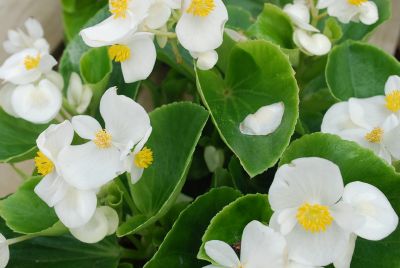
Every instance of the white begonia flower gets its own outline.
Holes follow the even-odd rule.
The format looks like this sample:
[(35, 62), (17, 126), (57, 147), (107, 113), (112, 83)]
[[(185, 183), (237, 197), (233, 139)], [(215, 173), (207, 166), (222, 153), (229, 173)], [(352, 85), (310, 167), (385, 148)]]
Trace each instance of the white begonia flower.
[(283, 10), (291, 19), (296, 26), (306, 31), (315, 32), (319, 32), (319, 30), (310, 24), (310, 11), (306, 3), (296, 2), (292, 4), (287, 4), (285, 5)]
[(222, 0), (183, 0), (182, 7), (182, 15), (177, 24), (176, 29), (177, 38), (183, 47), (192, 53), (205, 53), (216, 49), (222, 44), (223, 40), (224, 25), (228, 19), (228, 12)]
[(201, 70), (208, 70), (214, 67), (218, 61), (218, 55), (216, 51), (215, 50), (211, 50), (211, 51), (204, 52), (202, 53), (190, 52), (191, 56), (195, 59), (197, 59), (197, 64), (196, 62), (197, 67)]
[(9, 261), (10, 256), (9, 247), (7, 243), (7, 241), (5, 237), (0, 233), (0, 268), (5, 268), (7, 265)]
[(264, 267), (268, 263), (268, 267), (281, 268), (310, 268), (314, 266), (303, 265), (287, 260), (287, 245), (283, 236), (269, 227), (264, 225), (258, 221), (254, 220), (247, 224), (243, 231), (240, 249), (240, 260), (231, 246), (223, 241), (217, 240), (212, 240), (205, 243), (205, 250), (207, 254), (217, 265), (208, 265), (203, 268), (255, 268)]
[(84, 144), (67, 147), (60, 153), (59, 159), (63, 176), (66, 181), (79, 189), (86, 190), (98, 188), (110, 181), (124, 171), (124, 166), (123, 161), (130, 151), (137, 143), (141, 141), (151, 127), (149, 117), (144, 108), (133, 100), (123, 95), (117, 95), (117, 89), (114, 87), (107, 90), (102, 97), (100, 103), (100, 113), (105, 123), (105, 128), (103, 129), (98, 121), (89, 116), (80, 115), (72, 118), (72, 124), (77, 134), (81, 137), (90, 141)]
[(110, 58), (117, 62), (120, 62), (124, 79), (126, 83), (130, 83), (146, 79), (151, 73), (154, 67), (156, 60), (156, 49), (153, 42), (154, 34), (145, 32), (138, 32), (117, 44), (110, 46), (108, 50)]
[(350, 234), (349, 241), (347, 246), (341, 249), (340, 248), (340, 253), (337, 255), (339, 256), (333, 263), (334, 267), (337, 268), (350, 268), (352, 257), (353, 256), (356, 243), (357, 236), (354, 234)]
[(320, 33), (310, 33), (304, 30), (300, 29), (296, 29), (294, 32), (293, 39), (294, 43), (304, 52), (309, 55), (313, 55), (320, 56), (327, 54), (332, 49), (332, 45), (328, 37)]
[(35, 49), (26, 49), (22, 51), (12, 55), (6, 60), (0, 68), (0, 79), (13, 83), (13, 84), (20, 85), (32, 83), (40, 79), (42, 75), (45, 75), (51, 72), (52, 68), (58, 63), (51, 55), (47, 54), (43, 54)]
[(330, 16), (337, 17), (340, 22), (344, 23), (348, 23), (351, 21), (358, 22), (360, 21), (364, 24), (369, 25), (373, 24), (378, 21), (379, 17), (378, 9), (376, 5), (373, 1), (363, 0), (319, 0), (317, 6), (318, 9), (322, 9), (327, 8), (327, 11)]
[(338, 166), (325, 159), (314, 157), (302, 158), (294, 160), (289, 164), (282, 165), (276, 173), (268, 195), (271, 207), (274, 212), (270, 221), (270, 226), (279, 231), (285, 236), (288, 246), (289, 259), (305, 264), (323, 266), (330, 264), (338, 258), (339, 250), (348, 245), (350, 232), (362, 225), (363, 219), (354, 213), (352, 206), (340, 200), (344, 190), (343, 180)]
[(258, 109), (256, 113), (248, 115), (240, 125), (239, 128), (242, 134), (249, 135), (268, 135), (274, 132), (281, 124), (283, 117), (285, 108), (283, 102), (278, 102), (280, 103), (275, 103), (270, 105), (264, 106)]
[(68, 184), (60, 174), (60, 167), (58, 159), (59, 154), (63, 148), (70, 146), (74, 135), (72, 124), (68, 121), (64, 121), (63, 123), (49, 126), (44, 132), (40, 134), (37, 140), (37, 144), (39, 151), (35, 160), (35, 164), (39, 174), (44, 176), (34, 190), (37, 195), (49, 206), (54, 208), (57, 215), (62, 223), (69, 228), (77, 227), (87, 223), (95, 212), (97, 202), (96, 191), (90, 191), (80, 190)]
[(0, 89), (0, 107), (8, 114), (14, 117), (19, 117), (14, 110), (14, 109), (11, 102), (12, 98), (12, 95), (16, 87), (16, 86), (10, 83), (5, 83)]
[(99, 47), (117, 44), (131, 35), (136, 31), (138, 27), (148, 15), (149, 9), (153, 1), (147, 0), (109, 0), (109, 8), (112, 15), (108, 18), (98, 24), (88, 28), (81, 30), (80, 34), (84, 42), (91, 47)]
[(148, 16), (144, 19), (143, 23), (145, 27), (147, 27), (151, 29), (159, 29), (166, 25), (172, 13), (172, 10), (181, 8), (181, 1), (171, 0), (152, 0), (152, 3), (148, 11)]
[(73, 72), (70, 77), (69, 83), (67, 91), (67, 98), (68, 102), (71, 106), (75, 108), (77, 113), (81, 114), (85, 112), (89, 105), (93, 95), (93, 92), (89, 85), (83, 85), (80, 77), (77, 73)]
[(97, 208), (92, 218), (85, 225), (75, 228), (70, 228), (70, 231), (73, 236), (82, 242), (87, 243), (96, 243), (104, 239), (106, 236), (111, 235), (116, 232), (119, 222), (119, 218), (117, 212), (113, 209), (106, 206), (101, 207)]
[(33, 48), (37, 50), (41, 53), (48, 54), (49, 52), (49, 45), (47, 41), (42, 37), (44, 36), (43, 29), (39, 21), (33, 18), (28, 18), (24, 23), (27, 33), (23, 32), (21, 29), (13, 30), (8, 30), (8, 39), (3, 44), (4, 49), (7, 53), (12, 54), (16, 53), (28, 48)]

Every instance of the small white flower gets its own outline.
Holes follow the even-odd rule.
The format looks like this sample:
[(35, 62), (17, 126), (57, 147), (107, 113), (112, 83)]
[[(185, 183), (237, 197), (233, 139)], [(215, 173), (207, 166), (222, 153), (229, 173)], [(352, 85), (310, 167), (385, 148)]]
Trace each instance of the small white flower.
[(5, 268), (7, 265), (9, 261), (10, 256), (9, 247), (7, 243), (7, 241), (5, 237), (0, 233), (0, 268)]
[(218, 61), (218, 55), (216, 51), (215, 50), (211, 50), (211, 51), (204, 52), (202, 53), (190, 52), (191, 56), (195, 59), (197, 59), (197, 67), (201, 70), (208, 70), (214, 67)]
[(146, 79), (151, 73), (154, 67), (156, 60), (156, 49), (153, 41), (154, 37), (154, 34), (145, 32), (138, 32), (117, 44), (110, 46), (108, 50), (110, 58), (117, 62), (121, 62), (121, 66), (124, 79), (126, 83), (130, 83)]
[(136, 31), (138, 27), (148, 15), (150, 7), (153, 1), (145, 0), (109, 0), (109, 9), (112, 14), (110, 17), (96, 25), (82, 30), (80, 34), (87, 45), (93, 47), (99, 47), (117, 44), (128, 37)]
[(119, 218), (117, 212), (113, 209), (106, 206), (101, 207), (97, 208), (92, 218), (85, 225), (75, 228), (70, 228), (70, 231), (73, 236), (79, 240), (85, 243), (96, 243), (104, 239), (106, 236), (111, 235), (116, 232), (119, 222)]
[(339, 168), (334, 163), (321, 158), (312, 157), (296, 159), (289, 164), (282, 165), (278, 170), (269, 191), (269, 201), (274, 212), (270, 221), (270, 226), (279, 231), (285, 236), (288, 246), (289, 258), (300, 263), (323, 266), (330, 264), (338, 258), (338, 251), (348, 244), (350, 232), (363, 224), (363, 218), (354, 213), (352, 206), (340, 200), (344, 191), (343, 180)]
[(174, 9), (180, 9), (181, 7), (181, 1), (173, 0), (152, 0), (152, 3), (153, 2), (148, 11), (148, 15), (144, 20), (143, 24), (148, 28), (153, 29), (159, 29), (164, 26), (165, 26), (169, 19), (172, 13), (173, 8)]
[(373, 24), (378, 21), (379, 17), (378, 9), (376, 5), (373, 1), (363, 0), (319, 0), (316, 8), (322, 9), (327, 8), (328, 15), (338, 18), (340, 22), (344, 23), (348, 23), (351, 21), (358, 22), (360, 21), (364, 24), (369, 25)]
[(285, 107), (283, 102), (277, 103), (261, 107), (256, 113), (248, 115), (240, 125), (239, 127), (242, 134), (249, 135), (268, 135), (274, 132), (280, 125), (282, 121)]
[(228, 12), (222, 0), (183, 0), (182, 9), (182, 15), (177, 24), (176, 29), (176, 33), (179, 41), (182, 46), (192, 53), (200, 54), (212, 51), (218, 48), (223, 43), (223, 36), (224, 26), (228, 18)]
[(87, 85), (83, 85), (80, 77), (77, 73), (73, 72), (70, 77), (69, 84), (67, 91), (67, 95), (68, 103), (73, 107), (76, 109), (77, 113), (81, 114), (85, 112), (89, 105), (92, 97), (93, 95), (92, 89)]
[(25, 49), (9, 57), (3, 64), (0, 68), (0, 78), (8, 82), (18, 85), (20, 85), (32, 83), (40, 79), (42, 75), (50, 73), (52, 69), (58, 62), (49, 54), (44, 54), (39, 51), (35, 49)]
[(25, 34), (21, 29), (13, 30), (8, 30), (8, 39), (3, 44), (5, 51), (10, 54), (16, 53), (21, 51), (27, 48), (33, 48), (44, 54), (49, 54), (49, 45), (47, 41), (43, 38), (44, 32), (43, 34), (43, 29), (39, 21), (32, 18), (28, 18), (24, 24), (27, 31)]
[(310, 55), (314, 55), (321, 56), (327, 54), (331, 50), (332, 46), (332, 45), (328, 37), (320, 33), (310, 33), (305, 31), (301, 29), (296, 29), (293, 36), (293, 39), (296, 45), (303, 51), (307, 54)]
[(40, 150), (35, 158), (35, 163), (39, 174), (45, 176), (35, 188), (35, 193), (45, 202), (51, 207), (54, 207), (57, 215), (62, 223), (69, 228), (77, 227), (87, 223), (95, 212), (97, 201), (96, 192), (80, 190), (68, 184), (60, 174), (60, 167), (58, 157), (61, 150), (71, 144), (74, 134), (72, 126), (69, 120), (57, 125), (52, 125), (38, 136), (37, 145)]
[(209, 145), (205, 147), (204, 152), (204, 159), (208, 169), (211, 172), (215, 172), (218, 168), (222, 168), (224, 163), (225, 158), (223, 149), (218, 149), (211, 145)]
[(290, 17), (293, 22), (297, 27), (302, 29), (306, 31), (315, 32), (319, 32), (319, 30), (310, 24), (310, 12), (308, 6), (304, 3), (294, 2), (296, 3), (290, 4), (286, 4), (283, 9), (286, 14)]
[(99, 122), (90, 116), (79, 115), (72, 118), (72, 124), (77, 134), (81, 137), (90, 141), (84, 144), (67, 147), (60, 154), (59, 159), (64, 179), (72, 185), (82, 190), (97, 189), (117, 176), (124, 171), (123, 161), (130, 151), (137, 143), (141, 141), (151, 127), (149, 117), (144, 108), (131, 99), (125, 96), (117, 95), (116, 88), (107, 89), (102, 98), (100, 104), (100, 112), (105, 123), (105, 128), (103, 129)]

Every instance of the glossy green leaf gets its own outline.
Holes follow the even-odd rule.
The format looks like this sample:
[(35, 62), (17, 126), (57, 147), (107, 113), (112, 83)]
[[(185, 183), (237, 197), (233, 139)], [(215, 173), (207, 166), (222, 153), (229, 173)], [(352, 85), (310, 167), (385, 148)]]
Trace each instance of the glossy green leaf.
[(36, 140), (40, 133), (44, 131), (48, 126), (47, 124), (39, 125), (33, 124), (24, 120), (15, 118), (11, 116), (6, 113), (0, 108), (0, 162), (5, 163), (10, 163), (19, 162), (28, 159), (32, 158), (35, 154), (37, 150), (36, 145)]
[(263, 12), (259, 15), (256, 22), (252, 25), (248, 31), (250, 35), (258, 39), (263, 39), (274, 43), (284, 48), (294, 48), (295, 46), (293, 42), (293, 34), (294, 28), (289, 17), (283, 10), (276, 6), (271, 4), (265, 4)]
[[(197, 71), (198, 89), (204, 103), (210, 112), (213, 120), (222, 138), (233, 152), (237, 155), (245, 169), (252, 177), (264, 171), (275, 164), (286, 147), (289, 143), (290, 138), (293, 133), (298, 115), (298, 90), (293, 70), (286, 55), (282, 53), (278, 47), (268, 42), (259, 40), (240, 43), (232, 49), (229, 66), (224, 81), (221, 76), (212, 71)], [(248, 114), (253, 114), (261, 107), (278, 102), (283, 102), (285, 106), (285, 113), (281, 124), (275, 132), (266, 136), (253, 136), (240, 134), (239, 126)]]
[(214, 240), (220, 240), (232, 245), (240, 243), (244, 227), (253, 220), (257, 220), (261, 222), (268, 222), (273, 212), (272, 211), (269, 205), (267, 195), (255, 194), (253, 195), (247, 195), (239, 198), (227, 206), (212, 219), (209, 226), (204, 234), (202, 238), (202, 244), (197, 257), (204, 260), (212, 262), (212, 261), (207, 255), (204, 249), (204, 246), (207, 241)]
[(394, 58), (374, 46), (358, 42), (349, 41), (333, 49), (328, 58), (328, 62), (326, 68), (326, 78), (328, 85), (334, 96), (341, 100), (346, 100), (352, 97), (363, 98), (379, 95), (384, 95), (384, 87), (387, 80), (390, 75), (400, 75), (400, 63)]
[(340, 40), (343, 35), (343, 32), (341, 27), (339, 23), (335, 18), (331, 17), (329, 17), (325, 22), (325, 24), (323, 34), (329, 38), (332, 42), (336, 42), (336, 41)]
[(185, 180), (195, 148), (200, 137), (203, 128), (208, 118), (208, 113), (201, 106), (186, 102), (182, 102), (164, 106), (152, 112), (150, 115), (153, 131), (146, 146), (153, 150), (154, 162), (144, 173), (139, 182), (131, 186), (132, 197), (136, 205), (140, 211), (146, 217), (139, 220), (133, 217), (119, 227), (117, 234), (121, 236), (136, 232), (151, 224), (164, 215), (173, 204), (181, 189)]
[[(338, 136), (327, 134), (316, 133), (316, 134), (307, 135), (296, 141), (294, 141), (284, 154), (281, 160), (280, 164), (290, 163), (292, 160), (303, 157), (319, 157), (327, 159), (338, 165), (342, 174), (345, 184), (354, 181), (362, 181), (373, 185), (377, 187), (385, 193), (398, 215), (400, 215), (400, 201), (399, 197), (400, 181), (400, 174), (396, 173), (393, 167), (389, 165), (371, 151), (363, 148), (353, 142), (342, 140)], [(379, 241), (370, 241), (359, 238), (357, 240), (356, 248), (351, 267), (353, 268), (372, 267), (398, 267), (400, 263), (400, 257), (397, 246), (400, 242), (400, 228), (396, 228), (398, 229), (386, 239)]]
[(17, 192), (0, 201), (0, 215), (6, 222), (7, 226), (15, 232), (27, 234), (33, 233), (37, 233), (52, 227), (58, 220), (53, 208), (51, 208), (38, 197), (34, 191), (35, 186), (39, 183), (41, 178), (31, 178), (20, 187)]
[(220, 210), (240, 196), (240, 193), (230, 188), (217, 188), (199, 197), (181, 213), (177, 220), (157, 252), (149, 262), (145, 266), (145, 268), (163, 268), (168, 267), (191, 268), (200, 268), (208, 264), (195, 258), (201, 243), (201, 238), (210, 221)]
[(226, 23), (226, 27), (237, 30), (238, 31), (243, 31), (247, 29), (251, 25), (252, 21), (252, 16), (250, 12), (242, 7), (233, 5), (228, 5), (227, 8), (229, 16), (228, 22)]

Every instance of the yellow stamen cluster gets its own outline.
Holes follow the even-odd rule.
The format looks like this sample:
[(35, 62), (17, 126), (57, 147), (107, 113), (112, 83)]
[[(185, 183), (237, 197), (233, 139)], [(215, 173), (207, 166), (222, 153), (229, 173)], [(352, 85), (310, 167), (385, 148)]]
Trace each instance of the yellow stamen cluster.
[(373, 130), (365, 135), (365, 139), (370, 142), (373, 143), (380, 143), (383, 137), (384, 132), (383, 129), (379, 128), (374, 128)]
[(96, 145), (98, 148), (103, 149), (110, 148), (112, 145), (112, 136), (105, 130), (99, 130), (95, 135), (95, 137), (93, 141)]
[(326, 231), (327, 227), (331, 225), (333, 221), (333, 217), (331, 215), (327, 206), (316, 204), (312, 205), (308, 203), (304, 203), (300, 208), (299, 206), (296, 217), (298, 222), (305, 230), (313, 233)]
[(396, 112), (400, 110), (400, 90), (396, 90), (394, 91), (393, 91), (389, 94), (386, 97), (386, 105), (387, 109), (388, 109), (393, 112)]
[(40, 151), (39, 152), (38, 150), (37, 155), (34, 159), (35, 165), (39, 174), (44, 176), (49, 174), (53, 172), (54, 168), (54, 166), (53, 162)]
[(135, 165), (140, 168), (148, 168), (153, 162), (153, 154), (152, 150), (146, 147), (145, 146), (142, 150), (135, 155), (134, 160)]
[(39, 66), (41, 57), (39, 53), (36, 57), (27, 55), (24, 60), (24, 63), (26, 70), (29, 70), (37, 68)]
[(110, 0), (109, 4), (111, 13), (114, 14), (114, 18), (126, 18), (126, 13), (128, 9), (128, 0)]
[(115, 44), (117, 45), (113, 45), (108, 48), (108, 52), (110, 59), (115, 61), (117, 62), (121, 62), (125, 61), (130, 58), (131, 54), (131, 51), (129, 47), (125, 45)]
[(215, 8), (216, 6), (214, 0), (192, 0), (192, 1), (189, 7), (186, 11), (187, 13), (192, 14), (195, 16), (205, 17), (209, 15)]
[(368, 1), (369, 0), (348, 0), (348, 3), (355, 6), (359, 6)]

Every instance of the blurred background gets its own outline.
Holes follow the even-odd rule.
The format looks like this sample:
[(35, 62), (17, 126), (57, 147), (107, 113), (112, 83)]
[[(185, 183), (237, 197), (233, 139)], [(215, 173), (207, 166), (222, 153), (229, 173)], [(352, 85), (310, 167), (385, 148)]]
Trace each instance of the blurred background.
[[(62, 12), (59, 0), (0, 0), (0, 45), (7, 39), (7, 30), (24, 26), (22, 25), (28, 17), (33, 17), (39, 20), (43, 26), (46, 38), (50, 44), (55, 56), (58, 57), (64, 47), (63, 42)], [(400, 52), (399, 48), (400, 40), (400, 0), (392, 0), (393, 7), (392, 12), (392, 18), (384, 24), (380, 26), (371, 38), (370, 42), (390, 53), (400, 58)], [(0, 197), (4, 196), (15, 191), (20, 182), (19, 177), (15, 171), (10, 165), (0, 164)], [(26, 161), (15, 166), (30, 173), (33, 169), (33, 165), (32, 161)], [(1, 47), (0, 50), (0, 64), (6, 59), (7, 55)]]

